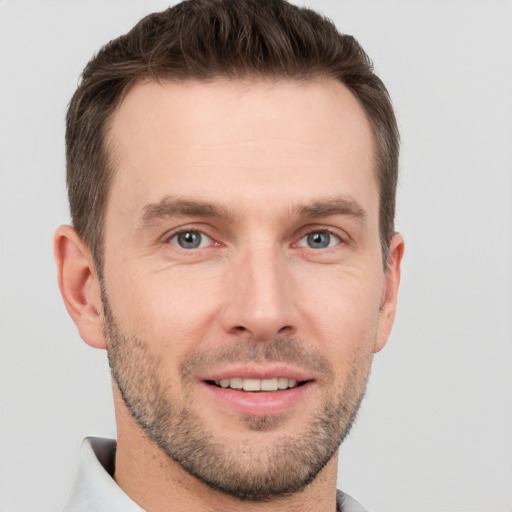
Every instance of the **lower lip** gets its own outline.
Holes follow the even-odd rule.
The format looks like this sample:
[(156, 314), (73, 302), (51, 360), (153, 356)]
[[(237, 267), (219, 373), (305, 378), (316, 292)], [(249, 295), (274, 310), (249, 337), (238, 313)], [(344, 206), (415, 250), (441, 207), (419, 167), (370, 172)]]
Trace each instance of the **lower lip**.
[(309, 381), (297, 387), (273, 392), (247, 392), (235, 390), (228, 388), (223, 388), (201, 382), (202, 384), (213, 397), (229, 408), (246, 415), (269, 415), (282, 413), (287, 411), (299, 403), (313, 387), (313, 382)]

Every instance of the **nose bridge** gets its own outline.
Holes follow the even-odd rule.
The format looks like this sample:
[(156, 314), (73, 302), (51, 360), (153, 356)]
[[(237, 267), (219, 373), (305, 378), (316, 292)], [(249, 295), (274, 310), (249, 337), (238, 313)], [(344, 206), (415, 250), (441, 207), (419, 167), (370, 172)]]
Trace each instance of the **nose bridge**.
[(294, 329), (292, 314), (293, 308), (293, 300), (290, 293), (290, 274), (285, 259), (278, 249), (270, 244), (259, 243), (248, 247), (240, 254), (236, 265), (232, 266), (233, 271), (230, 280), (230, 291), (229, 295), (225, 328), (239, 335), (249, 335), (257, 340), (267, 340), (286, 331), (290, 331)]
[(276, 250), (271, 248), (260, 247), (247, 255), (244, 267), (247, 269), (252, 291), (251, 295), (254, 301), (254, 309), (259, 310), (263, 313), (265, 310), (276, 311), (284, 305), (284, 301), (285, 271)]

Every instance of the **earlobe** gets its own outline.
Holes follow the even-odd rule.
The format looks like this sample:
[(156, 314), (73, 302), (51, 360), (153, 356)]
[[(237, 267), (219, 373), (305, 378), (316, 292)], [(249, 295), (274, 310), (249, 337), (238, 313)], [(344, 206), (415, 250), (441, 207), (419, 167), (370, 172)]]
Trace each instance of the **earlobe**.
[(99, 280), (91, 253), (72, 227), (64, 225), (58, 228), (54, 237), (54, 254), (57, 265), (59, 287), (67, 310), (75, 323), (83, 340), (90, 345), (96, 348), (107, 348), (102, 329), (102, 317), (101, 290)]
[(374, 352), (378, 352), (384, 347), (388, 340), (395, 317), (401, 273), (401, 263), (404, 252), (404, 241), (402, 235), (395, 233), (391, 239), (388, 256), (388, 264), (385, 276), (385, 285), (379, 315), (378, 332)]

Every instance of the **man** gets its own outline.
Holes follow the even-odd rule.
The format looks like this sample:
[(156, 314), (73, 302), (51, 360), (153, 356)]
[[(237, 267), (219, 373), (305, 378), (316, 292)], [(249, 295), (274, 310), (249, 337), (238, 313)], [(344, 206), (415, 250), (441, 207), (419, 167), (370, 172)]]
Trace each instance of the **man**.
[(65, 511), (96, 510), (150, 511), (279, 510), (364, 510), (354, 499), (336, 490), (338, 447), (350, 429), (364, 393), (373, 355), (386, 344), (394, 318), (404, 240), (393, 230), (398, 158), (398, 131), (386, 88), (372, 72), (370, 61), (353, 37), (340, 35), (331, 23), (315, 13), (277, 0), (192, 0), (142, 19), (129, 33), (107, 44), (88, 64), (67, 113), (67, 178), (73, 226), (60, 226), (54, 239), (62, 299), (87, 344), (106, 349), (112, 371), (118, 442), (90, 438), (84, 442), (78, 474)]

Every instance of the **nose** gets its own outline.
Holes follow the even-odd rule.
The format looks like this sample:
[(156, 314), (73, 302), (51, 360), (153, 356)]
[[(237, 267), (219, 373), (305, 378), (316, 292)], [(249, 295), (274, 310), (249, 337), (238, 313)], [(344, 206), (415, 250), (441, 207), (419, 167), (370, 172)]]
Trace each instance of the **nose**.
[(256, 341), (266, 341), (271, 340), (278, 335), (294, 335), (297, 328), (298, 316), (295, 306), (293, 295), (292, 273), (285, 259), (277, 250), (267, 249), (249, 251), (238, 259), (237, 264), (230, 265), (229, 274), (225, 283), (225, 289), (226, 295), (222, 321), (225, 332)]

